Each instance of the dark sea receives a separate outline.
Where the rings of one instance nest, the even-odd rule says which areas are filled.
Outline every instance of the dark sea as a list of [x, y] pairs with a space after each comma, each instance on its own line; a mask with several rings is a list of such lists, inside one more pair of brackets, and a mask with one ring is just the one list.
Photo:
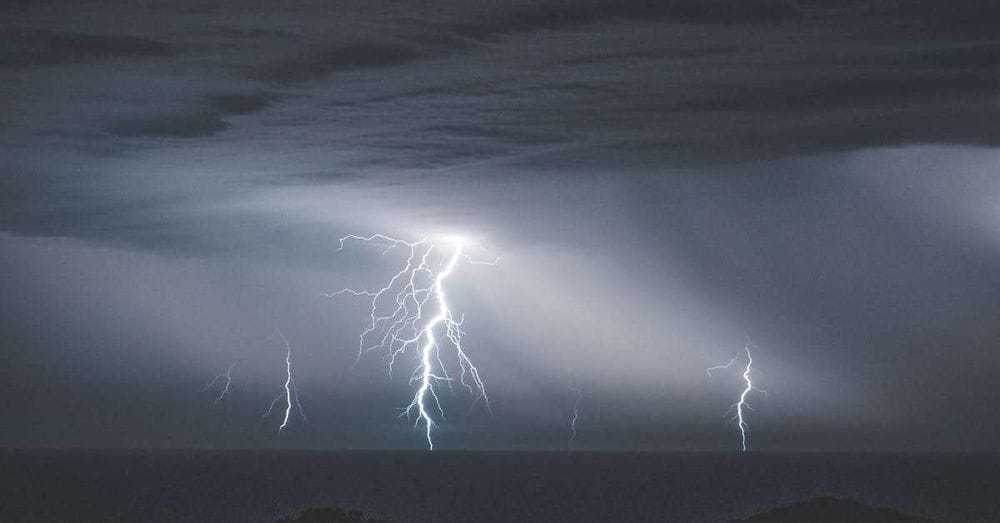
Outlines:
[[40, 451], [4, 450], [0, 452], [0, 521], [88, 521], [170, 522], [209, 521], [269, 522], [308, 507], [337, 505], [400, 522], [500, 522], [606, 521], [611, 522], [674, 521], [683, 522], [724, 521], [821, 495], [846, 497], [944, 521], [1000, 522], [1000, 454], [794, 454], [475, 452], [165, 451]]

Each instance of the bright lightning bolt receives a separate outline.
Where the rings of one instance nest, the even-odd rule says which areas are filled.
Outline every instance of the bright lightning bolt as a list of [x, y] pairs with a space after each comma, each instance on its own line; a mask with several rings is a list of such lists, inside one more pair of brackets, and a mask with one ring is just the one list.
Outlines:
[[401, 416], [415, 416], [414, 427], [423, 425], [428, 448], [434, 450], [433, 430], [437, 423], [433, 411], [443, 420], [445, 415], [434, 385], [444, 382], [451, 386], [454, 380], [449, 375], [441, 355], [443, 344], [451, 347], [460, 371], [458, 382], [466, 388], [476, 401], [481, 399], [489, 409], [489, 399], [478, 369], [465, 352], [462, 343], [463, 332], [461, 328], [464, 318], [455, 316], [447, 299], [445, 284], [461, 260], [473, 264], [495, 265], [499, 260], [485, 261], [476, 260], [465, 251], [475, 245], [460, 237], [444, 236], [438, 244], [425, 238], [415, 242], [409, 242], [378, 234], [369, 236], [349, 235], [341, 238], [338, 251], [344, 249], [346, 241], [352, 240], [367, 243], [377, 242], [388, 244], [382, 252], [382, 256], [397, 248], [407, 249], [405, 265], [391, 277], [385, 286], [377, 290], [342, 289], [325, 296], [349, 295], [370, 298], [369, 326], [360, 334], [357, 361], [366, 353], [377, 350], [385, 350], [390, 377], [398, 357], [412, 347], [418, 347], [419, 361], [410, 376], [410, 384], [417, 384], [412, 400], [403, 410]]
[[284, 399], [286, 406], [282, 422], [278, 430], [279, 438], [282, 431], [287, 427], [294, 406], [303, 421], [308, 421], [304, 413], [292, 375], [292, 368], [291, 363], [292, 349], [290, 344], [283, 334], [279, 330], [277, 333], [284, 343], [286, 348], [286, 378], [283, 392], [274, 398], [266, 412], [261, 416], [266, 419], [271, 413], [276, 405], [280, 400]]
[[215, 376], [205, 388], [206, 391], [212, 389], [215, 385], [221, 381], [224, 383], [220, 392], [217, 397], [213, 401], [214, 404], [218, 404], [229, 396], [232, 382], [232, 371], [237, 365], [238, 361], [234, 361], [226, 370], [224, 373]]
[[[761, 392], [766, 395], [766, 391], [755, 388], [751, 376], [753, 360], [752, 353], [753, 345], [749, 342], [745, 345], [744, 350], [746, 357], [746, 365], [742, 373], [745, 386], [740, 395], [738, 401], [731, 405], [729, 412], [735, 412], [734, 417], [740, 431], [741, 441], [741, 447], [743, 452], [747, 452], [747, 437], [748, 425], [746, 419], [745, 409], [752, 409], [747, 400], [748, 395], [753, 391]], [[713, 371], [727, 369], [731, 367], [734, 363], [743, 356], [739, 354], [725, 364], [706, 368], [706, 374], [711, 377]]]
[[569, 449], [574, 450], [577, 433], [577, 424], [579, 417], [579, 406], [583, 399], [582, 389], [576, 388], [571, 389], [576, 393], [576, 397], [573, 408], [573, 414], [570, 425], [571, 429], [571, 436], [569, 440]]

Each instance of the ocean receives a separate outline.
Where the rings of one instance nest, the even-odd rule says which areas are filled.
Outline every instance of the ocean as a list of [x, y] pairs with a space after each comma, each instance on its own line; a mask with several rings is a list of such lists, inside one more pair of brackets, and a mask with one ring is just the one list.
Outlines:
[[681, 522], [724, 521], [821, 495], [845, 497], [943, 521], [968, 522], [1000, 521], [1000, 454], [780, 454], [577, 452], [429, 452], [236, 450], [232, 451], [170, 450], [102, 451], [60, 450], [2, 450], [0, 460], [0, 521], [270, 522], [308, 507], [336, 505], [399, 522], [531, 522], [538, 521]]

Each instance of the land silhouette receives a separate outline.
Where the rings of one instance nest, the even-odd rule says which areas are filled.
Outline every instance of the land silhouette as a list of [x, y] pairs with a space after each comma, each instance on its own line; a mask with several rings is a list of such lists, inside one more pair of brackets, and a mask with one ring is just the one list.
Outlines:
[[[743, 519], [732, 519], [728, 523], [841, 523], [845, 522], [860, 523], [934, 523], [931, 519], [906, 514], [890, 508], [873, 507], [848, 499], [829, 497], [816, 497], [792, 505], [780, 507]], [[308, 508], [296, 516], [278, 519], [277, 523], [392, 523], [387, 520], [366, 517], [362, 512], [355, 510], [346, 510], [339, 507]]]
[[841, 523], [845, 522], [860, 523], [932, 523], [934, 520], [905, 514], [894, 509], [868, 506], [853, 500], [830, 497], [817, 497], [795, 504], [777, 508], [743, 519], [730, 520], [730, 523]]
[[320, 508], [311, 508], [300, 512], [297, 516], [278, 519], [277, 523], [392, 523], [387, 520], [368, 518], [361, 511], [353, 510], [346, 510], [339, 507], [324, 507]]

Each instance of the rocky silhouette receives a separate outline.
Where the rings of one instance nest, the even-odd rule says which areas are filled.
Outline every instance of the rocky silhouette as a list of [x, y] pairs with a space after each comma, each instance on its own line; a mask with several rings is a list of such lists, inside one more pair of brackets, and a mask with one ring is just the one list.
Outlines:
[[816, 497], [800, 503], [775, 509], [743, 519], [730, 520], [730, 523], [841, 523], [847, 522], [858, 523], [932, 523], [934, 520], [905, 514], [890, 508], [871, 507], [852, 500], [829, 497]]
[[345, 510], [338, 507], [324, 507], [322, 508], [311, 508], [300, 512], [298, 516], [279, 519], [276, 523], [392, 523], [387, 520], [368, 518], [360, 511], [352, 510]]

